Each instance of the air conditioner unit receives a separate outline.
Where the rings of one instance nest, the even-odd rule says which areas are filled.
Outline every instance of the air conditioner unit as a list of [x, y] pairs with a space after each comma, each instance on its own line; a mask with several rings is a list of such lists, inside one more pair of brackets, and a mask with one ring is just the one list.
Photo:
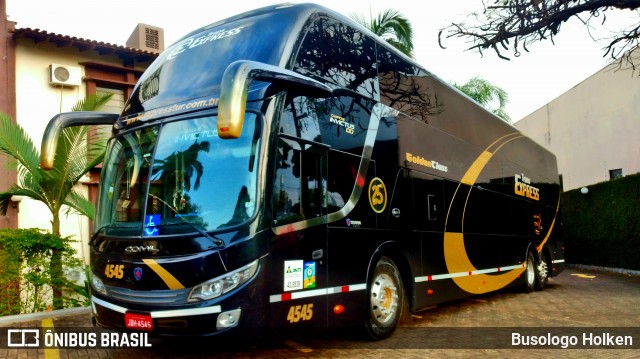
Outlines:
[[49, 65], [49, 83], [52, 85], [61, 86], [69, 86], [74, 87], [80, 85], [82, 80], [81, 71], [80, 67], [64, 65], [54, 64]]

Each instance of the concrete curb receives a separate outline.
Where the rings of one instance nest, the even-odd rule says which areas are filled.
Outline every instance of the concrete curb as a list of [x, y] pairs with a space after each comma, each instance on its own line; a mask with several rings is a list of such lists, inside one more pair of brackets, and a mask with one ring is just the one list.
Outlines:
[[588, 265], [576, 264], [568, 264], [567, 266], [570, 268], [577, 269], [594, 270], [592, 271], [608, 272], [612, 273], [623, 274], [633, 276], [640, 276], [640, 271], [624, 269], [599, 266]]
[[28, 322], [35, 321], [39, 321], [48, 318], [52, 318], [76, 315], [88, 314], [92, 311], [90, 307], [82, 307], [80, 308], [73, 308], [58, 310], [43, 312], [24, 314], [6, 316], [0, 317], [0, 327], [5, 327], [11, 324]]

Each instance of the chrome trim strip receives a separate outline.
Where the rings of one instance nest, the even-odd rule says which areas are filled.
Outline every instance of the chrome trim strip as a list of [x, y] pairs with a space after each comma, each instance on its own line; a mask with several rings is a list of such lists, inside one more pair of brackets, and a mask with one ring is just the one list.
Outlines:
[[373, 107], [364, 143], [361, 161], [358, 170], [357, 175], [351, 195], [347, 203], [339, 211], [331, 213], [327, 215], [327, 222], [333, 222], [345, 218], [353, 209], [357, 203], [364, 189], [364, 184], [371, 159], [380, 123], [382, 117], [392, 114], [396, 117], [399, 112], [380, 103], [376, 103]]
[[[150, 311], [150, 316], [153, 318], [165, 318], [189, 316], [221, 313], [221, 306], [217, 305], [216, 306], [182, 309], [168, 310], [154, 311]], [[97, 304], [108, 309], [124, 314], [130, 309], [116, 305], [92, 296], [92, 306], [95, 308], [94, 304]]]
[[92, 299], [92, 307], [94, 303], [109, 309], [123, 314], [127, 312], [127, 308], [116, 305], [97, 298], [93, 296], [92, 295], [91, 301]]
[[221, 313], [221, 306], [217, 305], [218, 306], [203, 307], [199, 308], [183, 309], [156, 311], [151, 312], [150, 314], [152, 318], [163, 318], [178, 317], [198, 315], [212, 314]]

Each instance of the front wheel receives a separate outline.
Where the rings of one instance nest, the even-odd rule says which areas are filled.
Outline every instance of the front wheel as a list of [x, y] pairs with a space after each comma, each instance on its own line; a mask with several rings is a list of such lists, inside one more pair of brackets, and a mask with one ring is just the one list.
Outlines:
[[371, 281], [368, 286], [368, 309], [369, 313], [368, 318], [365, 322], [366, 331], [370, 338], [377, 340], [383, 339], [391, 335], [395, 329], [399, 321], [402, 312], [403, 298], [403, 288], [400, 274], [394, 262], [389, 257], [382, 257], [378, 262], [375, 268]]

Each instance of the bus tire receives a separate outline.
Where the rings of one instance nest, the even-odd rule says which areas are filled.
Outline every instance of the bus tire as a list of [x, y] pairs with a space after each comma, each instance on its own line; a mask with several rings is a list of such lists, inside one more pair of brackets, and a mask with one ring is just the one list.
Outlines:
[[525, 281], [522, 287], [523, 292], [528, 293], [534, 291], [536, 284], [536, 262], [535, 258], [531, 252], [528, 252], [526, 266], [524, 274], [525, 278]]
[[400, 319], [403, 308], [404, 301], [403, 292], [403, 286], [399, 270], [393, 261], [390, 258], [382, 256], [377, 263], [371, 280], [367, 288], [368, 298], [368, 317], [365, 322], [365, 328], [369, 338], [376, 340], [387, 338], [393, 333]]
[[535, 270], [536, 275], [535, 288], [537, 290], [544, 290], [546, 287], [549, 279], [550, 273], [550, 269], [549, 262], [545, 254], [541, 252], [540, 259], [536, 267], [536, 272]]

